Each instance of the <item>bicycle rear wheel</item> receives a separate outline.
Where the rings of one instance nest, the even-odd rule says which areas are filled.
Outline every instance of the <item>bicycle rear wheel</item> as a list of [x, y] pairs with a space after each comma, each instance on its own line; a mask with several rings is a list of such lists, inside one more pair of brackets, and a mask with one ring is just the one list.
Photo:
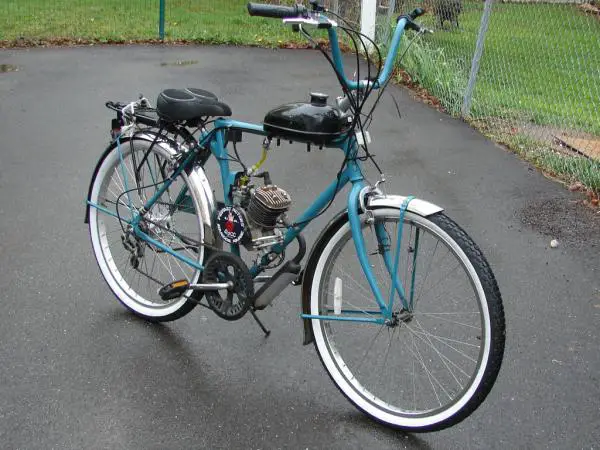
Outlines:
[[[396, 293], [392, 320], [385, 324], [331, 320], [311, 319], [317, 352], [334, 383], [355, 406], [376, 420], [393, 427], [413, 431], [429, 431], [442, 429], [463, 420], [479, 406], [491, 389], [501, 367], [505, 336], [504, 314], [500, 294], [492, 272], [482, 253], [464, 231], [441, 212], [425, 218], [407, 211], [401, 230], [402, 241], [398, 274], [405, 288], [408, 308], [404, 308]], [[329, 231], [329, 237], [314, 265], [307, 271], [311, 314], [328, 316], [377, 318], [380, 310], [359, 264], [348, 220]], [[400, 224], [398, 208], [374, 209], [374, 224], [363, 223], [363, 232], [370, 262], [386, 301], [390, 295], [391, 278], [382, 257], [382, 252], [388, 248], [394, 257]], [[383, 246], [376, 236], [377, 226], [389, 239]]]
[[[135, 235], [127, 222], [158, 190], [171, 175], [174, 167], [172, 163], [173, 150], [141, 139], [135, 139], [114, 145], [101, 162], [92, 182], [90, 201], [109, 212], [90, 206], [89, 227], [94, 253], [102, 274], [112, 291], [125, 307], [146, 320], [158, 322], [174, 320], [190, 312], [197, 303], [191, 298], [193, 291], [189, 290], [178, 297], [164, 301], [158, 293], [161, 287], [178, 280], [186, 280], [191, 283], [198, 283], [200, 271]], [[172, 249], [177, 253], [197, 263], [201, 263], [204, 257], [203, 226], [187, 175], [184, 171], [161, 196], [145, 215], [140, 224], [140, 229], [154, 240]]]

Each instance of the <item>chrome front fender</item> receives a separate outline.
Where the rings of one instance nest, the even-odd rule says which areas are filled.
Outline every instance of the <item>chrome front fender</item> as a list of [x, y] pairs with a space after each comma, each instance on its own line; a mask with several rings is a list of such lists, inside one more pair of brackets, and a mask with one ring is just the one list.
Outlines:
[[190, 183], [190, 188], [194, 190], [193, 196], [198, 211], [200, 212], [204, 226], [204, 235], [205, 243], [214, 246], [221, 248], [222, 242], [217, 231], [215, 220], [216, 214], [215, 210], [216, 206], [213, 191], [207, 178], [205, 172], [201, 166], [196, 165], [188, 176]]
[[[389, 195], [385, 196], [381, 195], [367, 196], [367, 208], [372, 209], [384, 207], [400, 208], [406, 197], [398, 195]], [[407, 210], [425, 217], [442, 211], [444, 209], [434, 204], [418, 198], [415, 198], [408, 203]]]

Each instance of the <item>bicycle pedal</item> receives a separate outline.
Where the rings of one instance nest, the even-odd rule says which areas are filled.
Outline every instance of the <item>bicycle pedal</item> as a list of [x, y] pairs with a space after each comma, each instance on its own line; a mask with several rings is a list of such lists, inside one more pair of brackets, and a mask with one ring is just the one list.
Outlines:
[[171, 300], [179, 297], [185, 292], [189, 289], [189, 282], [186, 280], [178, 280], [170, 283], [166, 285], [159, 289], [158, 293], [163, 301]]

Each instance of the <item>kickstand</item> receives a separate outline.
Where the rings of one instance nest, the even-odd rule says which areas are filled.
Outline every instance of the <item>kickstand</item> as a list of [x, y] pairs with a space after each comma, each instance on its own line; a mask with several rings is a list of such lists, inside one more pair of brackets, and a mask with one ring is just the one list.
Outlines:
[[265, 334], [265, 337], [268, 337], [270, 335], [271, 331], [267, 329], [259, 319], [256, 314], [255, 310], [254, 309], [250, 309], [250, 312], [252, 316], [257, 323]]

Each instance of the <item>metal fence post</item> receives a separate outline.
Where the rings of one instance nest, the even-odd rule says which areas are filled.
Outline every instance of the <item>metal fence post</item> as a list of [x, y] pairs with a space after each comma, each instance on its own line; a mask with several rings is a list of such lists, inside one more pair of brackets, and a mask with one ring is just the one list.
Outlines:
[[165, 4], [166, 0], [160, 0], [159, 7], [159, 38], [160, 40], [164, 40], [165, 30]]
[[[375, 39], [376, 17], [377, 4], [377, 0], [362, 0], [361, 15], [361, 33], [367, 36], [374, 41]], [[370, 49], [370, 44], [366, 44], [369, 51]]]
[[485, 0], [485, 4], [476, 45], [476, 48], [473, 56], [469, 78], [461, 110], [462, 117], [465, 118], [470, 114], [473, 93], [479, 69], [481, 57], [483, 52], [484, 44], [487, 31], [493, 3], [494, 0]]
[[383, 35], [379, 40], [380, 43], [387, 45], [389, 41], [391, 30], [392, 17], [394, 16], [396, 4], [396, 0], [389, 0], [387, 14], [385, 24], [384, 22]]
[[336, 14], [340, 14], [339, 7], [339, 0], [333, 0], [331, 3], [331, 10]]

